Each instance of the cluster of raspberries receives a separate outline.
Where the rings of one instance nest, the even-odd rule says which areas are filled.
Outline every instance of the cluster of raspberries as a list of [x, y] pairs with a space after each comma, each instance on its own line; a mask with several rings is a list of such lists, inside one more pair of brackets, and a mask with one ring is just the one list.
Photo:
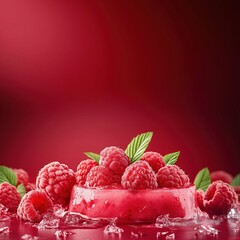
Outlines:
[[198, 190], [196, 193], [196, 197], [197, 203], [200, 209], [205, 212], [210, 216], [215, 216], [224, 215], [228, 214], [230, 210], [240, 204], [240, 186], [231, 186], [230, 184], [233, 179], [232, 175], [222, 170], [218, 170], [210, 173], [211, 183], [205, 192], [202, 190]]
[[133, 163], [131, 163], [129, 158], [123, 150], [117, 147], [111, 146], [113, 147], [107, 147], [100, 152], [100, 159], [98, 164], [95, 160], [89, 159], [81, 161], [77, 168], [76, 177], [76, 181], [79, 186], [84, 186], [88, 188], [111, 187], [115, 187], [129, 189], [140, 190], [162, 188], [166, 187], [169, 188], [189, 187], [190, 183], [189, 179], [182, 169], [175, 165], [166, 165], [161, 154], [154, 152], [145, 152], [141, 158], [141, 159]]
[[[22, 198], [18, 192], [16, 187], [6, 182], [0, 184], [0, 208], [2, 204], [9, 209], [9, 211], [16, 212], [21, 219], [33, 222], [39, 222], [47, 211], [52, 211], [54, 205], [60, 205], [67, 208], [69, 203], [72, 189], [75, 184], [88, 188], [115, 188], [122, 189], [141, 190], [161, 188], [178, 188], [189, 187], [191, 184], [189, 179], [182, 169], [175, 165], [166, 165], [163, 156], [156, 152], [145, 152], [140, 159], [132, 163], [127, 155], [122, 149], [113, 146], [107, 147], [101, 151], [99, 162], [91, 159], [87, 159], [80, 162], [75, 172], [66, 165], [55, 161], [46, 165], [40, 170], [36, 180], [36, 185], [29, 183], [29, 178], [26, 172], [21, 169], [13, 169], [17, 175], [18, 181], [17, 185], [24, 184], [28, 192]], [[228, 184], [232, 178], [222, 172], [211, 174], [212, 183], [208, 188], [206, 192], [201, 191], [197, 191], [197, 202], [200, 209], [206, 212], [210, 215], [218, 215], [227, 214], [238, 202], [238, 196], [235, 189]]]

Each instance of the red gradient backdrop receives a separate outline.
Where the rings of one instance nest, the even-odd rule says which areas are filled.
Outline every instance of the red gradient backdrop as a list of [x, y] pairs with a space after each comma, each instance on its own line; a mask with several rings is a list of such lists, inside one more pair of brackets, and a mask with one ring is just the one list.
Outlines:
[[45, 1], [1, 1], [0, 6], [0, 101], [1, 105], [0, 134], [0, 163], [12, 167], [26, 169], [34, 180], [39, 169], [46, 163], [56, 160], [67, 164], [75, 170], [80, 160], [84, 159], [83, 151], [99, 152], [106, 146], [114, 145], [125, 148], [131, 139], [138, 134], [147, 131], [153, 131], [154, 135], [148, 150], [158, 151], [164, 154], [180, 149], [181, 153], [178, 163], [193, 179], [198, 170], [206, 166], [212, 170], [223, 169], [233, 174], [240, 172], [239, 163], [239, 92], [238, 84], [240, 55], [237, 1], [226, 4], [218, 2], [199, 3], [187, 1]]

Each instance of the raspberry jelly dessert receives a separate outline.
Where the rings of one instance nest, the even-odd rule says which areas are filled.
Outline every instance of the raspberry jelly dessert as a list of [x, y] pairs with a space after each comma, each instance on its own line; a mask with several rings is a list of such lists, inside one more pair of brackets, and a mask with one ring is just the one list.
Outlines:
[[163, 188], [143, 190], [137, 190], [117, 188], [87, 188], [75, 185], [72, 190], [72, 192], [68, 211], [80, 213], [92, 218], [117, 218], [117, 221], [121, 223], [154, 223], [159, 215], [169, 214], [169, 218], [181, 218], [186, 220], [194, 218], [196, 213], [195, 198], [195, 186], [193, 185], [189, 187], [179, 188]]

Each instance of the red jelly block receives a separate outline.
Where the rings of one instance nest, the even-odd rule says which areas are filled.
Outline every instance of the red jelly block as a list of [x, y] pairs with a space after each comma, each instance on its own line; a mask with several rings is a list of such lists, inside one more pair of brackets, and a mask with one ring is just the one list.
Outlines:
[[195, 186], [190, 186], [190, 187], [174, 189], [166, 188], [150, 190], [134, 190], [106, 188], [102, 189], [86, 188], [74, 185], [72, 192], [68, 211], [80, 213], [92, 218], [117, 218], [117, 221], [121, 223], [154, 223], [159, 215], [169, 214], [169, 218], [180, 218], [188, 220], [194, 218], [196, 213], [195, 198]]

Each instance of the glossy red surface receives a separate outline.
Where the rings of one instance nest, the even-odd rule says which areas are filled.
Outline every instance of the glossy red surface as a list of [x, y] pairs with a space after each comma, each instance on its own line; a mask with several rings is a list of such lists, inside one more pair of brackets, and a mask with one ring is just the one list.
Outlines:
[[[168, 234], [175, 233], [175, 239], [185, 240], [204, 239], [232, 240], [240, 240], [240, 231], [234, 231], [235, 227], [232, 223], [225, 221], [215, 226], [213, 225], [219, 232], [216, 238], [210, 235], [206, 236], [203, 238], [197, 238], [196, 231], [193, 229], [197, 226], [193, 225], [178, 227], [168, 228], [157, 228], [152, 225], [141, 226], [139, 225], [128, 225], [120, 226], [124, 231], [120, 235], [114, 234], [104, 234], [104, 227], [97, 228], [93, 229], [68, 229], [67, 231], [73, 233], [70, 235], [65, 239], [72, 240], [107, 240], [120, 239], [124, 240], [133, 239], [144, 239], [148, 240], [161, 239], [165, 239], [167, 235], [164, 235], [164, 232], [168, 232]], [[55, 233], [58, 229], [38, 229], [31, 224], [20, 221], [13, 221], [9, 222], [0, 222], [0, 228], [5, 227], [9, 227], [9, 233], [0, 233], [0, 239], [13, 240], [21, 239], [22, 235], [28, 234], [32, 236], [32, 237], [37, 236], [40, 240], [63, 239], [65, 238], [57, 238]], [[163, 235], [158, 237], [161, 231]], [[238, 222], [238, 227], [240, 227], [239, 224]]]

